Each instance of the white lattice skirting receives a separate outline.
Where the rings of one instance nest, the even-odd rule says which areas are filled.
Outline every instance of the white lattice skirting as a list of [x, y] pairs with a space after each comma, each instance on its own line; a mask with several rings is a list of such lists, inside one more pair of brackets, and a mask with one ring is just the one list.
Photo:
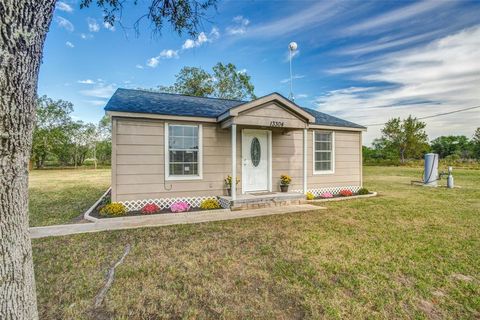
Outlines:
[[[313, 194], [317, 197], [326, 192], [329, 192], [335, 195], [339, 194], [341, 190], [349, 190], [355, 193], [362, 187], [358, 186], [340, 186], [338, 187], [327, 187], [317, 188], [307, 189], [307, 191], [312, 193]], [[293, 190], [291, 191], [296, 192], [303, 193], [303, 190]]]
[[223, 209], [229, 209], [230, 207], [230, 201], [229, 201], [225, 199], [220, 197], [218, 200], [220, 205]]
[[205, 196], [203, 197], [182, 197], [174, 198], [152, 199], [139, 200], [125, 201], [120, 201], [127, 209], [129, 211], [134, 211], [142, 209], [146, 204], [154, 204], [158, 205], [162, 209], [168, 209], [173, 203], [181, 201], [183, 202], [187, 202], [190, 206], [194, 208], [198, 208], [203, 200], [212, 199], [219, 200], [214, 196]]

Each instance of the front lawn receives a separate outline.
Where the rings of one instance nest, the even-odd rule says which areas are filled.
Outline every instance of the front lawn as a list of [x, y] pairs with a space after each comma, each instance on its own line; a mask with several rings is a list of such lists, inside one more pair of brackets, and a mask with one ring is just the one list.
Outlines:
[[29, 216], [30, 226], [41, 226], [68, 223], [82, 214], [107, 190], [110, 184], [110, 169], [47, 169], [43, 170], [34, 170], [30, 172], [29, 179]]
[[[421, 168], [365, 167], [365, 187], [380, 193], [378, 197], [348, 201], [321, 203], [329, 209], [230, 221], [108, 232], [35, 240], [33, 244], [40, 318], [45, 319], [80, 319], [94, 316], [118, 319], [201, 318], [205, 319], [226, 318], [290, 319], [295, 318], [380, 318], [471, 319], [480, 317], [480, 171], [472, 170], [454, 171], [456, 182], [461, 188], [453, 190], [409, 186], [409, 181], [421, 178]], [[93, 298], [104, 284], [106, 271], [122, 254], [126, 243], [133, 245], [131, 252], [117, 269], [114, 283], [107, 295], [103, 307], [92, 312]]]

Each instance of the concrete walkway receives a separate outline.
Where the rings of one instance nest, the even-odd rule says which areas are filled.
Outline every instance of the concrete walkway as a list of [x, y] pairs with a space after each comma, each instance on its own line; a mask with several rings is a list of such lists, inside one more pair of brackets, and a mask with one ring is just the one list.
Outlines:
[[325, 207], [321, 207], [309, 204], [303, 204], [301, 205], [295, 205], [279, 207], [273, 207], [257, 209], [236, 211], [231, 211], [227, 209], [210, 211], [164, 214], [160, 214], [149, 216], [142, 216], [102, 219], [96, 222], [77, 224], [47, 226], [43, 227], [34, 227], [30, 228], [30, 234], [32, 239], [54, 236], [58, 236], [114, 230], [129, 229], [145, 227], [155, 227], [181, 224], [200, 223], [214, 221], [228, 220], [289, 213], [325, 209]]

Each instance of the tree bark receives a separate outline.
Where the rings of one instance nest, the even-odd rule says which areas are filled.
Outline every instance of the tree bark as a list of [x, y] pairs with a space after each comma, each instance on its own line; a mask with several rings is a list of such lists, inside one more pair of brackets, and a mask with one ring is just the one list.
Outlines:
[[41, 61], [44, 41], [52, 18], [55, 0], [0, 0], [0, 319], [38, 319], [31, 245], [28, 229], [28, 162], [30, 157], [32, 134], [36, 107], [38, 74]]

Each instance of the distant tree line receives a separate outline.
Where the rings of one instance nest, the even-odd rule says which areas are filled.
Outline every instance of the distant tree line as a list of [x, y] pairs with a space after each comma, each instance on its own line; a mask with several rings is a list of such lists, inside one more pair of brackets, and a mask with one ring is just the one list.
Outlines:
[[403, 120], [396, 118], [389, 120], [382, 129], [382, 136], [374, 140], [371, 147], [363, 146], [363, 159], [365, 164], [373, 164], [377, 163], [382, 164], [389, 163], [394, 164], [396, 163], [403, 164], [410, 160], [422, 159], [425, 153], [430, 152], [439, 154], [440, 159], [444, 159], [451, 162], [460, 162], [465, 161], [480, 160], [480, 128], [477, 128], [471, 139], [465, 136], [441, 136], [429, 142], [428, 136], [425, 131], [426, 123], [410, 116]]
[[110, 164], [111, 154], [111, 129], [108, 117], [102, 118], [98, 124], [88, 123], [81, 121], [73, 121], [71, 114], [73, 111], [73, 103], [62, 100], [53, 100], [45, 96], [41, 96], [37, 102], [37, 115], [33, 135], [31, 158], [36, 168], [43, 168], [48, 165], [61, 166], [73, 166], [75, 167], [84, 165], [87, 159], [91, 159], [92, 164], [96, 167], [99, 164]]

